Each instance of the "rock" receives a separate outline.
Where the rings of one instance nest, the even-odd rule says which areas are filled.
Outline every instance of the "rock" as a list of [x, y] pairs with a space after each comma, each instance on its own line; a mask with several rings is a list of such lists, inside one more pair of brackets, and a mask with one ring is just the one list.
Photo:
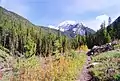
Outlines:
[[120, 49], [115, 50], [118, 51], [120, 51]]
[[118, 44], [118, 42], [117, 41], [113, 41], [111, 44], [112, 46], [113, 44], [113, 46]]
[[15, 51], [15, 55], [19, 57], [22, 55], [17, 51]]
[[93, 52], [91, 50], [86, 53], [88, 56], [89, 56], [93, 54]]
[[99, 48], [99, 46], [95, 46], [91, 49], [95, 49]]
[[109, 68], [108, 70], [107, 68], [107, 73], [112, 76], [115, 72], [115, 69], [111, 68]]
[[4, 69], [0, 69], [1, 72], [11, 71], [13, 69], [11, 68], [2, 68]]
[[114, 45], [113, 47], [112, 43], [107, 43], [107, 44], [99, 46], [94, 46], [91, 50], [86, 53], [88, 56], [92, 55], [96, 55], [100, 53], [112, 50], [114, 50]]
[[101, 64], [97, 62], [95, 62], [90, 64], [87, 66], [87, 69], [92, 68], [96, 65]]

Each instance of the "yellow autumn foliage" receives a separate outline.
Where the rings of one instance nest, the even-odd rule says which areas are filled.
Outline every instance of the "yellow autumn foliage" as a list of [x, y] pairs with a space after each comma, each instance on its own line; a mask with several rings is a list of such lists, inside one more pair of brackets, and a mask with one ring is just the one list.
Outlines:
[[[67, 56], [60, 55], [59, 59], [54, 58], [56, 57], [50, 56], [52, 57], [47, 57], [46, 59], [42, 58], [42, 60], [37, 59], [35, 56], [30, 59], [23, 62], [19, 63], [18, 73], [17, 75], [13, 75], [11, 81], [74, 81], [77, 77], [77, 76], [80, 72], [85, 62], [86, 58], [85, 54], [79, 54], [73, 51], [72, 53]], [[34, 66], [31, 65], [34, 64]], [[29, 63], [29, 68], [28, 66]], [[75, 55], [72, 55], [73, 54]]]

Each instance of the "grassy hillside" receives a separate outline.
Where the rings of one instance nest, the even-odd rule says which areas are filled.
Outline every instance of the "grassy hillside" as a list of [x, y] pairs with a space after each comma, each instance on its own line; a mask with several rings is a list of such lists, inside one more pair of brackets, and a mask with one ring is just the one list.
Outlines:
[[115, 51], [111, 51], [103, 53], [97, 56], [93, 57], [93, 62], [97, 62], [98, 64], [93, 67], [95, 68], [91, 68], [91, 69], [93, 76], [97, 79], [94, 81], [120, 81], [120, 51], [114, 50]]

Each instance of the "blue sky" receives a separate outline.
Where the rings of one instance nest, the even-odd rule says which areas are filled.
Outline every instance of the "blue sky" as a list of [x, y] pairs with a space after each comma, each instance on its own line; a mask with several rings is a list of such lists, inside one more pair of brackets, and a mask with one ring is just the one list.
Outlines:
[[66, 20], [70, 20], [74, 21], [81, 22], [86, 26], [87, 26], [95, 30], [97, 30], [101, 27], [99, 27], [100, 23], [104, 21], [105, 20], [107, 25], [107, 20], [109, 16], [114, 20], [119, 16], [120, 16], [120, 9], [119, 11], [120, 5], [120, 0], [0, 0], [0, 5], [5, 8], [11, 11], [13, 11], [22, 16], [23, 16], [31, 21], [33, 24], [46, 26], [51, 25], [56, 26], [60, 23]]

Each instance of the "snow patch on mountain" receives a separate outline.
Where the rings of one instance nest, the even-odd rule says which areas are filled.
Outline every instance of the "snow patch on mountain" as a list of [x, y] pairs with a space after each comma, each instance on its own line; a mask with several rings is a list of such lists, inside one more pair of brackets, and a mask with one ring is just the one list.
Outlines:
[[75, 21], [67, 20], [63, 22], [61, 22], [58, 26], [60, 27], [69, 25], [73, 25], [77, 23]]
[[[56, 26], [48, 25], [48, 27], [54, 29], [59, 30], [59, 28], [60, 27]], [[64, 29], [62, 28], [60, 28], [60, 31], [63, 31], [64, 33]]]
[[60, 23], [57, 27], [65, 31], [69, 30], [70, 28], [71, 27], [76, 24], [78, 23], [75, 21], [67, 20], [65, 21]]
[[57, 26], [56, 27], [54, 26], [49, 25], [48, 27], [53, 28], [59, 30], [60, 28], [60, 31], [64, 32], [65, 35], [72, 37], [76, 36], [77, 34], [81, 35], [85, 35], [85, 33], [94, 33], [94, 30], [90, 29], [91, 28], [86, 27], [81, 23], [74, 21], [67, 20], [67, 21], [62, 22]]
[[58, 30], [59, 28], [55, 26], [52, 25], [48, 25], [48, 27], [54, 29]]

